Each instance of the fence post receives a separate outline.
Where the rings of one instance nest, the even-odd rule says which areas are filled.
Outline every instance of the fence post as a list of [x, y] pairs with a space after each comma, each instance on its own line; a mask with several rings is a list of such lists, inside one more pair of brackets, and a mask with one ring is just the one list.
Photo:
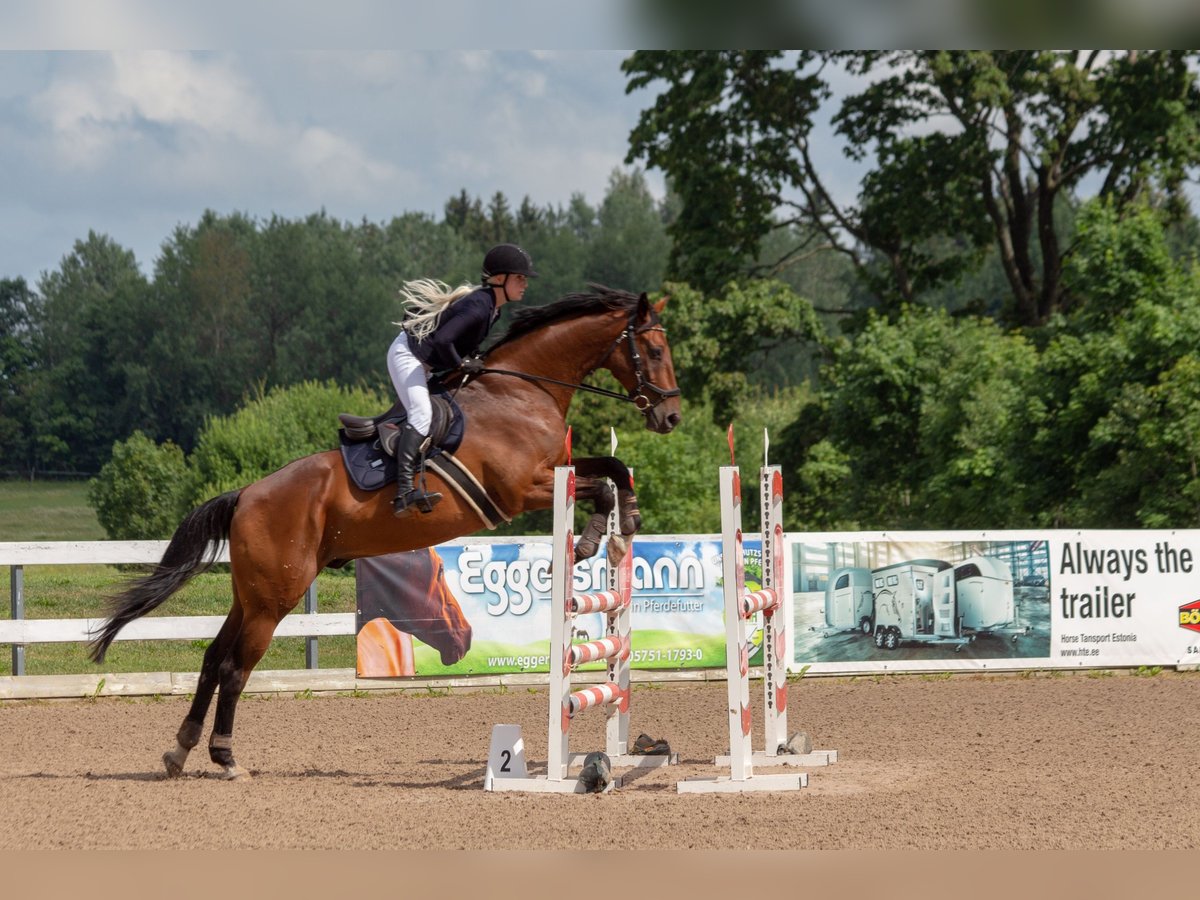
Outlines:
[[[19, 620], [24, 618], [23, 573], [23, 565], [11, 565], [10, 570], [11, 602], [11, 619]], [[12, 647], [12, 675], [25, 675], [25, 645], [15, 644]]]
[[[310, 636], [305, 638], [305, 651], [306, 669], [318, 669], [318, 637]], [[317, 584], [315, 580], [306, 590], [305, 599], [305, 613], [317, 613]]]

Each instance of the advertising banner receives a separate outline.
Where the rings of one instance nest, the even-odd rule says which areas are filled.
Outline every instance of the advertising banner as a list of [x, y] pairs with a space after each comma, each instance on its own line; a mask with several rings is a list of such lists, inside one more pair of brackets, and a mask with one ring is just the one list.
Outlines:
[[[793, 590], [784, 603], [792, 624], [790, 669], [827, 673], [936, 670], [1154, 666], [1200, 663], [1200, 531], [947, 532], [790, 534], [785, 541], [785, 581]], [[429, 549], [357, 561], [358, 669], [362, 677], [479, 675], [547, 672], [549, 660], [549, 538], [474, 538]], [[718, 669], [725, 665], [721, 547], [716, 535], [638, 537], [634, 543], [632, 664], [635, 669]], [[579, 594], [605, 590], [604, 549], [596, 558], [574, 566], [574, 587]], [[577, 616], [575, 640], [586, 641], [603, 635], [603, 615]], [[746, 538], [747, 589], [758, 588], [760, 541]], [[749, 628], [750, 665], [761, 665], [761, 628]]]
[[810, 665], [815, 672], [846, 672], [976, 668], [1121, 667], [1200, 663], [1200, 615], [1195, 612], [1200, 589], [1194, 570], [1200, 550], [1200, 532], [1110, 531], [1048, 531], [1037, 535], [1005, 532], [963, 533], [830, 534], [793, 536], [790, 555], [795, 617], [794, 666]]
[[[549, 671], [551, 545], [549, 539], [470, 539], [427, 550], [363, 559], [356, 562], [358, 609], [358, 672], [363, 678], [402, 675], [462, 675]], [[634, 540], [632, 627], [632, 666], [641, 669], [721, 668], [725, 662], [720, 540], [717, 536], [644, 537]], [[574, 589], [578, 594], [606, 590], [606, 548], [597, 557], [574, 566]], [[575, 617], [576, 641], [593, 640], [605, 634], [603, 613]], [[745, 540], [748, 586], [759, 587], [761, 541]], [[603, 668], [598, 662], [581, 670]]]
[[1090, 531], [1064, 536], [1051, 544], [1054, 583], [1051, 601], [1055, 623], [1053, 653], [1062, 662], [1074, 660], [1083, 665], [1120, 666], [1199, 663], [1200, 657], [1200, 581], [1195, 570], [1200, 561], [1200, 533], [1189, 531], [1123, 532]]

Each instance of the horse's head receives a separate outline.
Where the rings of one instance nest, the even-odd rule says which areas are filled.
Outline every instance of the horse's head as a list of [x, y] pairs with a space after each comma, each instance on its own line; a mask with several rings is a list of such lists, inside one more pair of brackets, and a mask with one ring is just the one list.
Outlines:
[[643, 292], [630, 310], [623, 333], [618, 337], [603, 364], [626, 389], [635, 404], [645, 416], [647, 428], [658, 433], [670, 433], [681, 420], [680, 391], [676, 382], [670, 348], [660, 315], [666, 304], [667, 297], [652, 305]]
[[464, 657], [471, 646], [472, 630], [455, 596], [446, 581], [444, 563], [436, 550], [430, 548], [428, 552], [431, 565], [430, 577], [426, 583], [425, 598], [426, 620], [414, 624], [414, 634], [439, 651], [443, 665], [451, 665]]
[[376, 567], [375, 572], [380, 583], [374, 590], [359, 596], [360, 613], [370, 620], [383, 619], [399, 631], [415, 637], [438, 651], [443, 665], [451, 665], [463, 658], [471, 646], [472, 629], [445, 578], [444, 563], [435, 549], [428, 549], [390, 555], [387, 567]]
[[592, 390], [609, 396], [614, 393], [581, 383], [594, 371], [607, 368], [627, 392], [628, 398], [644, 413], [648, 430], [668, 434], [681, 421], [680, 398], [667, 337], [659, 316], [667, 300], [651, 305], [645, 293], [638, 295], [592, 283], [588, 292], [570, 294], [551, 304], [514, 310], [507, 333], [488, 351], [487, 364], [490, 368], [564, 388]]

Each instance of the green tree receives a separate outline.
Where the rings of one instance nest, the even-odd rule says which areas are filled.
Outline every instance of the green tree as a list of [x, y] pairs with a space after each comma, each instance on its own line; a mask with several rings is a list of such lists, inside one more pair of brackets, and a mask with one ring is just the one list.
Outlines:
[[1171, 256], [1162, 214], [1144, 205], [1121, 216], [1111, 203], [1095, 201], [1082, 208], [1073, 238], [1076, 248], [1063, 275], [1068, 292], [1083, 299], [1071, 311], [1031, 334], [1007, 333], [990, 320], [906, 307], [892, 320], [872, 314], [860, 334], [835, 342], [832, 361], [822, 371], [816, 399], [785, 432], [781, 453], [800, 490], [789, 493], [789, 513], [809, 528], [1190, 527], [1196, 520], [1200, 490], [1195, 458], [1200, 388], [1195, 350], [1200, 341], [1200, 272]]
[[132, 253], [106, 237], [90, 231], [86, 240], [77, 241], [58, 269], [44, 275], [38, 284], [42, 302], [38, 365], [43, 374], [37, 381], [29, 409], [35, 439], [34, 462], [37, 468], [67, 467], [95, 471], [107, 457], [113, 441], [131, 433], [135, 428], [153, 425], [154, 408], [147, 390], [149, 379], [145, 364], [145, 350], [155, 335], [154, 319], [147, 314], [150, 303], [149, 289]]
[[513, 240], [530, 253], [539, 276], [531, 282], [523, 303], [537, 305], [551, 302], [571, 292], [581, 290], [585, 281], [584, 272], [589, 246], [572, 225], [570, 212], [560, 207], [546, 207], [538, 210], [537, 217], [519, 218]]
[[[1076, 249], [1064, 275], [1072, 293], [1088, 299], [1054, 329], [1039, 363], [1034, 400], [1040, 411], [1023, 446], [1030, 475], [1031, 508], [1043, 511], [1043, 524], [1085, 527], [1138, 527], [1151, 521], [1165, 525], [1164, 511], [1181, 512], [1178, 500], [1190, 495], [1188, 455], [1172, 448], [1188, 431], [1189, 376], [1195, 369], [1186, 361], [1200, 343], [1200, 275], [1194, 267], [1172, 260], [1160, 215], [1145, 207], [1122, 219], [1111, 204], [1091, 203], [1081, 212]], [[1183, 469], [1157, 469], [1175, 455]], [[1192, 520], [1170, 522], [1171, 526], [1186, 527]]]
[[279, 341], [273, 383], [292, 384], [315, 379], [351, 384], [371, 375], [372, 384], [385, 380], [383, 360], [387, 346], [397, 331], [392, 323], [399, 318], [395, 292], [399, 285], [386, 285], [363, 268], [353, 227], [322, 215], [308, 217], [298, 229], [285, 229], [296, 241], [285, 256], [294, 267], [288, 284], [298, 292], [289, 305], [296, 306], [296, 312]]
[[1091, 443], [1110, 450], [1113, 462], [1080, 483], [1077, 502], [1072, 504], [1068, 515], [1088, 525], [1160, 528], [1193, 528], [1200, 524], [1200, 458], [1200, 359], [1190, 353], [1176, 362], [1151, 386], [1135, 383], [1123, 387], [1111, 410], [1096, 423], [1090, 434]]
[[586, 243], [590, 242], [597, 226], [597, 212], [586, 200], [582, 193], [572, 193], [563, 225], [572, 231], [578, 239]]
[[[660, 85], [661, 92], [631, 134], [628, 163], [641, 158], [666, 172], [682, 199], [669, 275], [711, 291], [730, 279], [758, 273], [762, 241], [772, 229], [805, 223], [847, 258], [890, 310], [975, 269], [991, 247], [1008, 282], [1010, 322], [1039, 326], [1064, 307], [1063, 260], [1069, 252], [1055, 223], [1056, 209], [1089, 180], [1121, 210], [1154, 193], [1180, 207], [1184, 179], [1200, 160], [1200, 94], [1196, 80], [1196, 55], [1177, 51], [1081, 52], [1022, 51], [926, 52], [638, 51], [623, 63], [630, 91]], [[833, 95], [825, 71], [839, 67], [866, 87], [843, 97], [832, 121], [850, 157], [868, 167], [855, 204], [841, 204], [814, 162], [811, 145], [816, 114]]]
[[0, 470], [27, 471], [31, 463], [31, 435], [28, 430], [30, 393], [37, 375], [38, 325], [40, 318], [40, 298], [30, 290], [24, 279], [0, 279]]
[[649, 534], [681, 534], [716, 533], [720, 531], [720, 511], [716, 469], [729, 459], [723, 431], [712, 423], [711, 412], [700, 403], [688, 403], [683, 409], [683, 421], [670, 435], [659, 435], [646, 430], [640, 422], [617, 431], [619, 441], [617, 455], [633, 469], [636, 490], [643, 519], [643, 532]]
[[811, 342], [819, 347], [826, 334], [810, 303], [779, 281], [756, 280], [743, 285], [731, 282], [716, 296], [707, 296], [685, 284], [666, 284], [669, 299], [664, 317], [671, 334], [672, 353], [678, 382], [687, 397], [708, 399], [716, 425], [734, 420], [752, 385], [769, 386], [772, 382], [763, 375], [774, 355], [786, 347], [790, 353], [798, 342]]
[[906, 307], [893, 322], [873, 314], [860, 335], [836, 343], [832, 362], [822, 371], [822, 387], [811, 405], [784, 431], [781, 452], [786, 467], [798, 476], [799, 488], [788, 495], [788, 512], [808, 528], [1009, 527], [1027, 524], [1020, 461], [1011, 454], [1027, 419], [1037, 360], [1036, 349], [1021, 336], [1004, 334], [993, 321], [971, 318], [953, 319], [944, 312]]
[[489, 201], [486, 212], [488, 228], [487, 235], [487, 241], [489, 245], [508, 241], [516, 231], [516, 222], [512, 213], [508, 199], [503, 192], [497, 191]]
[[608, 190], [599, 210], [597, 232], [588, 245], [588, 259], [584, 274], [585, 280], [636, 292], [660, 290], [671, 245], [661, 212], [640, 171], [624, 172], [616, 169], [610, 176]]
[[531, 254], [539, 277], [530, 284], [524, 304], [543, 304], [583, 288], [590, 244], [595, 228], [596, 213], [579, 194], [574, 195], [566, 209], [551, 207], [537, 208], [528, 197], [524, 199], [515, 217], [508, 211], [507, 201], [501, 193], [493, 197], [485, 214], [481, 200], [469, 198], [465, 192], [447, 202], [444, 224], [453, 230], [471, 250], [470, 281], [477, 281], [482, 257], [490, 247], [501, 242], [517, 243]]
[[155, 266], [151, 292], [155, 301], [145, 313], [154, 330], [145, 350], [144, 369], [139, 371], [156, 418], [153, 426], [142, 426], [153, 438], [172, 440], [188, 451], [206, 416], [231, 410], [249, 387], [261, 377], [264, 368], [255, 336], [253, 275], [258, 246], [257, 223], [242, 215], [221, 216], [208, 209], [195, 226], [180, 224], [163, 244]]
[[365, 222], [359, 226], [356, 238], [364, 267], [371, 273], [378, 276], [390, 291], [397, 291], [401, 282], [422, 277], [435, 277], [447, 282], [474, 281], [478, 276], [479, 260], [473, 248], [448, 224], [437, 222], [428, 214], [408, 212], [394, 217], [381, 226]]
[[489, 224], [480, 200], [469, 196], [464, 188], [459, 194], [449, 199], [444, 206], [444, 222], [473, 245], [487, 244], [489, 239]]

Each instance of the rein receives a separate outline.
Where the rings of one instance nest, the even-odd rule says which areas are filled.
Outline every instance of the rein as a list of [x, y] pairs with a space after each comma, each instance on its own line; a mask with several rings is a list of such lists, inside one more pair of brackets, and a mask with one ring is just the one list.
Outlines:
[[[475, 375], [471, 376], [473, 379], [485, 374], [508, 375], [532, 382], [546, 382], [624, 401], [635, 402], [635, 398], [632, 396], [582, 383], [574, 383], [551, 378], [546, 376], [539, 376], [519, 371], [484, 367]], [[466, 385], [466, 378], [462, 384]]]
[[[648, 325], [636, 330], [631, 320], [621, 335], [617, 337], [595, 368], [601, 368], [622, 341], [628, 340], [631, 358], [637, 382], [632, 393], [626, 394], [582, 383], [574, 383], [513, 370], [484, 367], [475, 375], [494, 374], [513, 376], [531, 382], [546, 382], [632, 403], [642, 412], [648, 412], [667, 399], [682, 394], [680, 389], [662, 389], [646, 379], [642, 370], [642, 358], [636, 346], [635, 335], [654, 330], [665, 332], [664, 328], [657, 324]], [[652, 401], [646, 394], [646, 388], [658, 396]], [[460, 384], [460, 388], [470, 380], [469, 376]]]

